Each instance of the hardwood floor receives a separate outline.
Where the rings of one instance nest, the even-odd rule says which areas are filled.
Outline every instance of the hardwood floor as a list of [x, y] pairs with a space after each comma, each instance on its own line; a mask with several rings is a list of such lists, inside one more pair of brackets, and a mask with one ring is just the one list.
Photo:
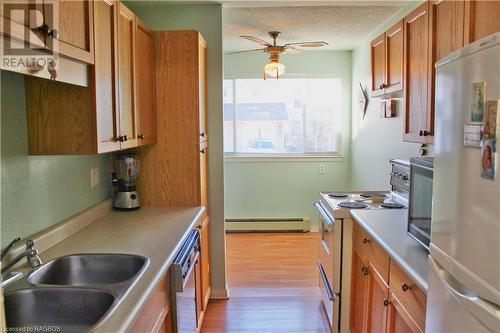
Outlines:
[[281, 332], [326, 333], [330, 332], [320, 299], [318, 284], [319, 275], [316, 265], [318, 248], [317, 233], [260, 233], [256, 234], [227, 234], [227, 269], [230, 300], [211, 300], [203, 322], [202, 333], [242, 332], [277, 333]]

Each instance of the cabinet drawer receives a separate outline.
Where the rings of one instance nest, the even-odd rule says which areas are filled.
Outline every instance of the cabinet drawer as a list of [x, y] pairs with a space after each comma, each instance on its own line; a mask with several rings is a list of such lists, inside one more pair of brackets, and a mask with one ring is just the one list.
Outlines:
[[355, 223], [353, 233], [353, 244], [354, 250], [364, 261], [368, 261], [371, 267], [376, 270], [382, 280], [388, 285], [389, 277], [389, 266], [390, 258], [380, 246], [369, 235], [362, 227]]
[[420, 289], [407, 275], [398, 265], [393, 262], [390, 271], [390, 290], [399, 301], [401, 305], [417, 325], [419, 329], [423, 332], [425, 327], [426, 296]]

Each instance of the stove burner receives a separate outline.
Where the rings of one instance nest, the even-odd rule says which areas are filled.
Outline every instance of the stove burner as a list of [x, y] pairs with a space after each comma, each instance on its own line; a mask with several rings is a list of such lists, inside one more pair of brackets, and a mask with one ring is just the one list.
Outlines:
[[387, 197], [387, 195], [383, 193], [361, 193], [360, 196], [363, 197], [367, 198], [376, 197], [383, 197], [383, 198]]
[[332, 192], [334, 193], [329, 193], [328, 196], [332, 198], [344, 198], [348, 197], [348, 194], [342, 193]]
[[382, 203], [381, 207], [385, 208], [394, 209], [399, 209], [404, 208], [404, 205], [394, 202], [392, 202]]
[[361, 202], [343, 201], [345, 202], [340, 202], [338, 205], [339, 207], [351, 209], [361, 209], [366, 208], [369, 206], [366, 204]]

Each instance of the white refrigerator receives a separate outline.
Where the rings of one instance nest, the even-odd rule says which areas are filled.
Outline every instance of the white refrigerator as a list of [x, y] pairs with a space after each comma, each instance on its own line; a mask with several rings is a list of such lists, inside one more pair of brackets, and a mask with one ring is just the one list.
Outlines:
[[426, 333], [468, 332], [500, 332], [500, 182], [499, 161], [500, 155], [495, 145], [500, 128], [500, 32], [471, 44], [436, 63], [435, 128], [433, 205], [429, 269], [429, 288], [427, 298]]

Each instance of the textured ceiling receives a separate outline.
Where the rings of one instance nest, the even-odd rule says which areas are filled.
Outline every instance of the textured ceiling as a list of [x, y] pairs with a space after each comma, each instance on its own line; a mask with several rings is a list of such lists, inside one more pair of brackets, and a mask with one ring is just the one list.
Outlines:
[[270, 41], [267, 32], [274, 29], [283, 32], [277, 43], [282, 45], [290, 42], [313, 41], [320, 40], [328, 42], [329, 46], [320, 49], [325, 50], [347, 50], [355, 48], [361, 40], [365, 38], [378, 26], [395, 14], [402, 7], [401, 3], [394, 2], [392, 6], [305, 6], [283, 7], [255, 7], [249, 8], [223, 7], [223, 33], [224, 51], [237, 51], [257, 48], [261, 46], [238, 37], [242, 35], [252, 35]]

